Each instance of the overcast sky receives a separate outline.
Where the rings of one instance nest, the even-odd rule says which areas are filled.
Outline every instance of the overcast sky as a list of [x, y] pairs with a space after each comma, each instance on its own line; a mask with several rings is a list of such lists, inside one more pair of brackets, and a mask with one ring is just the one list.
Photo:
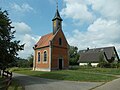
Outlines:
[[[93, 48], [104, 47], [111, 46], [115, 46], [120, 56], [120, 0], [58, 0], [59, 6], [59, 11], [63, 20], [63, 30], [67, 39], [69, 44], [74, 46], [78, 46], [79, 50], [84, 49], [88, 48], [86, 47]], [[15, 28], [16, 32], [15, 37], [16, 35], [16, 39], [21, 40], [21, 43], [25, 43], [25, 50], [20, 52], [19, 54], [21, 54], [19, 56], [23, 58], [27, 58], [30, 54], [33, 54], [33, 48], [34, 44], [38, 41], [41, 36], [52, 32], [52, 18], [54, 17], [56, 9], [56, 0], [0, 0], [0, 7], [4, 10], [8, 10], [9, 16], [13, 22], [12, 24]]]

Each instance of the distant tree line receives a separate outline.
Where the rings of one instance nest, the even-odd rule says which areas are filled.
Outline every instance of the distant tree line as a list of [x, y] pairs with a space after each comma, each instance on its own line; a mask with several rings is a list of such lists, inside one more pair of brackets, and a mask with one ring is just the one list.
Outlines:
[[78, 65], [77, 61], [79, 60], [79, 55], [80, 57], [78, 49], [76, 46], [70, 46], [69, 49], [69, 64], [72, 65]]
[[27, 59], [19, 58], [21, 57], [17, 58], [16, 59], [15, 61], [11, 63], [9, 67], [14, 67], [27, 68], [33, 67], [33, 55], [31, 54]]

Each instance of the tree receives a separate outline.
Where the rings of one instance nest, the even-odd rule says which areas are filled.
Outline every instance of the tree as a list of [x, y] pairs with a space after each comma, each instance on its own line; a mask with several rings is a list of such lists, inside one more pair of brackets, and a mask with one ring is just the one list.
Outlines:
[[34, 56], [31, 54], [28, 58], [30, 68], [31, 67], [33, 67], [33, 60]]
[[16, 63], [12, 63], [15, 64], [14, 66], [20, 67], [23, 68], [28, 68], [33, 67], [33, 55], [31, 54], [27, 59], [19, 58], [21, 57], [17, 58], [16, 59]]
[[28, 68], [33, 67], [33, 55], [31, 54], [27, 59], [19, 58], [16, 59], [17, 64], [15, 65], [18, 67], [24, 68]]
[[19, 58], [15, 61], [17, 61], [17, 67], [24, 68], [29, 68], [29, 61], [27, 59]]
[[112, 58], [110, 59], [106, 61], [105, 62], [104, 55], [106, 54], [100, 53], [99, 62], [100, 63], [96, 66], [103, 68], [112, 68], [119, 67], [119, 64], [117, 63], [112, 62], [114, 61], [114, 57], [110, 57]]
[[69, 64], [72, 65], [78, 65], [77, 60], [78, 62], [79, 57], [78, 48], [73, 46], [70, 46], [69, 51]]
[[116, 57], [110, 57], [112, 58], [107, 61], [110, 63], [114, 62], [115, 58]]
[[104, 58], [104, 53], [100, 53], [99, 58], [99, 64], [97, 66], [102, 68], [103, 67], [107, 64], [107, 63]]
[[2, 69], [8, 67], [10, 63], [11, 64], [14, 60], [15, 62], [15, 59], [18, 54], [17, 52], [24, 49], [24, 44], [20, 45], [19, 43], [21, 42], [18, 40], [12, 40], [16, 37], [14, 37], [15, 30], [12, 30], [15, 28], [12, 26], [11, 25], [12, 22], [10, 18], [9, 20], [8, 14], [6, 10], [4, 11], [3, 12], [0, 8], [0, 64]]

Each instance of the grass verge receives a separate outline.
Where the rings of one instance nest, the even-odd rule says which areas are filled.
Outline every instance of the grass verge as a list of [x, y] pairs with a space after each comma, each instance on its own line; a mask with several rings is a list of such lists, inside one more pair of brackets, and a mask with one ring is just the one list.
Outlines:
[[[8, 89], [6, 90], [24, 90], [23, 86], [17, 81], [18, 80], [13, 79]], [[5, 79], [0, 76], [0, 87], [4, 86], [3, 82], [2, 84], [1, 82]]]
[[84, 72], [98, 73], [105, 74], [118, 75], [120, 75], [120, 68], [86, 68], [82, 67], [84, 68], [78, 68], [77, 70]]
[[4, 80], [5, 79], [0, 76], [0, 82]]
[[21, 84], [20, 84], [18, 80], [13, 79], [8, 89], [9, 90], [24, 90], [24, 89]]
[[104, 73], [99, 70], [99, 73], [101, 73], [101, 74], [95, 73], [95, 69], [93, 73], [91, 72], [92, 70], [92, 68], [90, 72], [89, 70], [84, 68], [85, 69], [81, 68], [83, 69], [73, 70], [65, 70], [59, 71], [47, 72], [33, 71], [29, 70], [31, 69], [23, 69], [19, 68], [14, 71], [14, 72], [22, 74], [24, 74], [32, 76], [36, 76], [42, 78], [54, 79], [63, 80], [78, 81], [85, 81], [89, 82], [87, 81], [94, 82], [107, 82], [117, 78], [117, 77], [110, 75], [103, 75]]

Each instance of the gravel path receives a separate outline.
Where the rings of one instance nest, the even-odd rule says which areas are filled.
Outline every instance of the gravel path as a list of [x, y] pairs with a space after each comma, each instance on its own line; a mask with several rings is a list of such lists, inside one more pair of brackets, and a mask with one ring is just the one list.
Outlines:
[[45, 79], [37, 77], [34, 77], [26, 75], [14, 73], [13, 78], [18, 79], [21, 83], [21, 84], [25, 86], [25, 90], [88, 90], [97, 86], [101, 85], [103, 83], [101, 82], [83, 82], [69, 81], [55, 80], [49, 79]]

